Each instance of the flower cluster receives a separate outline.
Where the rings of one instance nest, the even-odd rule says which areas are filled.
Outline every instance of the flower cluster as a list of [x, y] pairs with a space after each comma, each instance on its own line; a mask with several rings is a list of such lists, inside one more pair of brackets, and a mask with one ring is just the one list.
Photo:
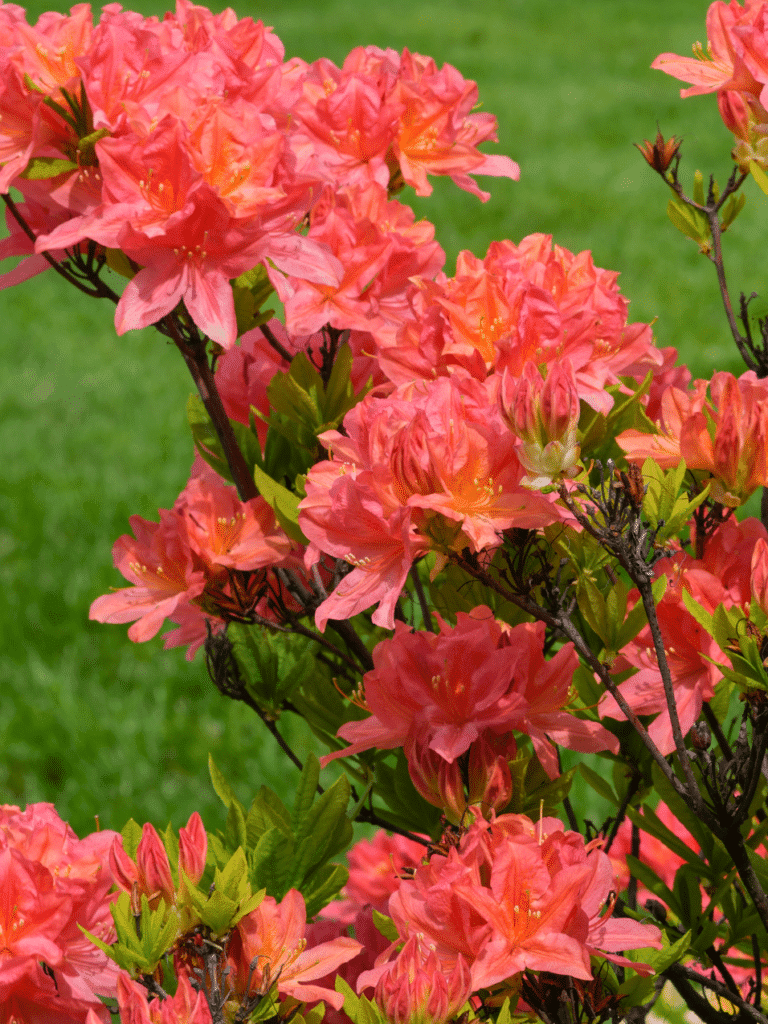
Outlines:
[[[324, 758], [322, 763], [374, 747], [380, 749], [404, 748], [413, 784], [428, 801], [446, 809], [457, 822], [462, 819], [468, 806], [480, 805], [485, 811], [507, 807], [513, 790], [508, 763], [516, 754], [515, 733], [528, 735], [545, 771], [554, 779], [559, 773], [556, 753], [551, 741], [579, 751], [618, 750], [618, 740], [597, 722], [579, 719], [567, 710], [573, 673], [578, 663], [572, 644], [566, 644], [548, 661], [543, 655], [544, 624], [526, 622], [512, 628], [496, 621], [489, 608], [477, 607], [470, 616], [459, 612], [454, 629], [438, 617], [439, 633], [412, 631], [403, 623], [396, 623], [394, 637], [379, 643], [373, 652], [374, 669], [363, 678], [364, 699], [371, 717], [343, 725], [338, 734], [351, 745]], [[462, 761], [469, 780], [469, 797], [464, 792]]]
[[118, 973], [116, 966], [81, 932], [81, 926], [108, 943], [114, 938], [109, 896], [113, 882], [107, 858], [116, 834], [105, 829], [80, 840], [50, 804], [31, 804], [23, 811], [11, 805], [0, 806], [0, 1017], [5, 1021], [49, 1021], [53, 1024], [67, 1024], [74, 1021], [91, 1024], [108, 1024], [110, 1016], [98, 996], [115, 996]]
[[274, 599], [280, 583], [267, 569], [275, 566], [300, 564], [287, 537], [276, 522], [273, 510], [261, 496], [241, 503], [235, 491], [200, 461], [172, 510], [161, 509], [159, 524], [132, 515], [130, 522], [135, 537], [124, 535], [115, 542], [113, 553], [115, 566], [134, 585], [96, 599], [91, 606], [90, 618], [103, 622], [134, 622], [128, 636], [139, 643], [155, 636], [167, 617], [180, 627], [166, 635], [166, 648], [188, 643], [190, 658], [206, 637], [206, 623], [215, 630], [222, 628], [225, 613], [231, 619], [255, 613], [274, 620]]
[[[582, 979], [592, 979], [591, 956], [630, 966], [630, 961], [617, 952], [646, 947], [661, 948], [657, 927], [611, 916], [610, 894], [615, 884], [610, 858], [599, 850], [600, 843], [585, 844], [582, 835], [566, 831], [558, 820], [545, 817], [535, 823], [523, 815], [503, 815], [490, 822], [476, 818], [457, 846], [432, 856], [427, 863], [416, 868], [413, 879], [403, 879], [389, 901], [389, 912], [401, 938], [379, 960], [378, 965], [358, 978], [358, 989], [375, 986], [376, 998], [386, 1008], [404, 998], [401, 977], [408, 963], [416, 976], [428, 974], [431, 954], [440, 965], [445, 987], [435, 989], [434, 1000], [455, 1008], [473, 991], [499, 986], [526, 970], [543, 970]], [[411, 989], [411, 999], [420, 1001], [421, 987]], [[643, 964], [631, 962], [633, 969], [643, 971]], [[449, 1020], [449, 1014], [429, 1019]], [[389, 1020], [408, 1019], [392, 1015]]]
[[[193, 322], [212, 339], [229, 348], [238, 336], [230, 280], [264, 263], [283, 300], [294, 295], [285, 273], [344, 294], [363, 309], [375, 299], [360, 300], [370, 280], [371, 262], [399, 267], [396, 275], [433, 271], [442, 251], [406, 222], [413, 216], [386, 197], [406, 182], [428, 195], [427, 174], [444, 174], [484, 199], [471, 174], [519, 176], [517, 165], [507, 157], [482, 155], [477, 144], [496, 138], [493, 115], [472, 112], [478, 89], [448, 65], [439, 70], [430, 58], [371, 47], [353, 51], [341, 69], [324, 59], [309, 65], [296, 59], [285, 62], [281, 40], [260, 22], [237, 18], [230, 8], [218, 16], [185, 0], [179, 0], [175, 14], [144, 18], [109, 4], [93, 26], [89, 4], [77, 5], [70, 16], [47, 14], [32, 28], [19, 7], [6, 5], [0, 12], [0, 38], [8, 67], [0, 96], [0, 131], [0, 192], [16, 186], [27, 200], [20, 210], [37, 235], [35, 249], [10, 217], [11, 236], [0, 251], [5, 256], [49, 252], [56, 258], [87, 240], [128, 257], [133, 275], [118, 304], [115, 321], [117, 333], [154, 324], [183, 300]], [[325, 190], [327, 214], [316, 218], [307, 235], [296, 230]], [[4, 283], [13, 284], [49, 265], [38, 255]], [[346, 257], [350, 243], [362, 259], [357, 272], [346, 270], [331, 249]], [[377, 240], [361, 246], [362, 232], [376, 222]]]

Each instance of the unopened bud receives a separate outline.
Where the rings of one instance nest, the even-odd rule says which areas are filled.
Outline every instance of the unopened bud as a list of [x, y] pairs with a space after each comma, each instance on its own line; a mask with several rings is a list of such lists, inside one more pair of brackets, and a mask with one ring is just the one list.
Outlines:
[[682, 141], [673, 135], [669, 140], [665, 140], [659, 130], [654, 143], [644, 139], [642, 144], [634, 144], [639, 150], [649, 165], [660, 174], [664, 175], [678, 152]]

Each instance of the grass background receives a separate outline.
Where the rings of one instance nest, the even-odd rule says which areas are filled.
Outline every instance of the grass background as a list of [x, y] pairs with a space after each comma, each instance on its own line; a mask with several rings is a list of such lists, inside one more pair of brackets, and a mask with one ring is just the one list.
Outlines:
[[[210, 828], [222, 822], [221, 810], [206, 776], [209, 751], [246, 803], [263, 781], [285, 794], [293, 784], [272, 741], [247, 709], [224, 700], [209, 683], [201, 656], [188, 665], [182, 651], [162, 652], [161, 640], [133, 646], [124, 628], [88, 622], [88, 607], [95, 597], [124, 582], [111, 565], [111, 544], [128, 529], [128, 515], [156, 518], [158, 506], [170, 507], [187, 478], [192, 453], [183, 409], [192, 384], [176, 351], [151, 330], [115, 336], [111, 305], [87, 300], [50, 272], [0, 294], [0, 453], [0, 738], [0, 804], [50, 800], [81, 835], [92, 829], [94, 813], [105, 827], [120, 829], [128, 817], [180, 826], [198, 808]], [[706, 3], [620, 0], [496, 0], [392, 0], [384, 6], [341, 0], [267, 0], [238, 6], [237, 12], [274, 26], [289, 56], [330, 57], [340, 64], [351, 47], [368, 44], [427, 53], [478, 81], [482, 105], [498, 117], [500, 146], [489, 148], [512, 156], [521, 166], [520, 182], [480, 179], [493, 196], [486, 205], [439, 179], [429, 200], [411, 198], [418, 213], [435, 222], [452, 271], [460, 248], [482, 255], [491, 241], [545, 231], [570, 250], [592, 249], [596, 265], [621, 271], [620, 283], [636, 320], [653, 320], [659, 346], [674, 344], [697, 377], [719, 369], [742, 370], [720, 308], [713, 268], [666, 220], [667, 191], [631, 145], [656, 133], [683, 135], [683, 176], [689, 187], [695, 167], [727, 179], [731, 142], [711, 97], [680, 100], [678, 83], [648, 66], [664, 50], [688, 54], [692, 43], [705, 37]], [[728, 275], [734, 293], [764, 290], [764, 274], [756, 262], [768, 201], [749, 181], [747, 210], [726, 237]], [[46, 9], [68, 10], [61, 2], [27, 5], [30, 23]], [[158, 3], [132, 4], [144, 14], [162, 14]], [[296, 748], [306, 754], [307, 738], [299, 733]]]

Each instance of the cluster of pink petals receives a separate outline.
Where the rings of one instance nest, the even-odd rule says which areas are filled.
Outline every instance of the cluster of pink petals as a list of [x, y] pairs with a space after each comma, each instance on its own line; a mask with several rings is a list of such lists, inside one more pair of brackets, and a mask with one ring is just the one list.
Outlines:
[[[749, 518], [740, 523], [728, 519], [707, 542], [702, 560], [695, 560], [682, 553], [657, 563], [656, 572], [668, 576], [667, 590], [656, 608], [682, 733], [686, 734], [699, 718], [704, 701], [711, 700], [722, 677], [717, 667], [727, 656], [687, 609], [682, 594], [684, 588], [710, 615], [719, 606], [748, 608], [750, 600], [750, 571], [754, 551], [768, 540], [768, 533], [759, 521]], [[634, 640], [624, 648], [615, 663], [617, 673], [631, 667], [638, 670], [618, 687], [632, 710], [639, 715], [656, 715], [648, 733], [663, 754], [670, 754], [675, 748], [669, 711], [649, 626], [645, 626]], [[615, 699], [607, 692], [599, 703], [600, 716], [621, 719], [625, 718]]]
[[[421, 863], [426, 851], [426, 846], [396, 834], [390, 835], [379, 829], [371, 840], [363, 839], [354, 844], [345, 857], [350, 875], [342, 891], [343, 899], [331, 903], [320, 912], [319, 919], [307, 927], [306, 935], [309, 948], [334, 938], [347, 935], [351, 925], [355, 938], [363, 944], [360, 954], [340, 967], [336, 972], [320, 980], [320, 984], [333, 989], [336, 976], [340, 976], [354, 989], [361, 973], [374, 967], [377, 956], [389, 947], [389, 942], [373, 923], [373, 910], [386, 915], [389, 898], [399, 887], [401, 876]], [[342, 1009], [338, 1011], [331, 1007], [326, 1009], [325, 1024], [350, 1024], [350, 1019]]]
[[372, 716], [342, 725], [338, 734], [351, 745], [327, 756], [320, 763], [375, 747], [381, 749], [403, 747], [418, 786], [418, 766], [425, 764], [420, 752], [428, 749], [435, 755], [434, 774], [453, 764], [483, 738], [497, 745], [499, 755], [505, 762], [516, 753], [514, 733], [529, 735], [542, 765], [552, 779], [559, 774], [557, 756], [551, 741], [579, 751], [618, 750], [618, 740], [598, 723], [579, 719], [565, 709], [578, 659], [570, 642], [547, 661], [542, 652], [545, 628], [543, 623], [524, 623], [511, 628], [496, 621], [488, 608], [478, 607], [469, 615], [459, 612], [454, 629], [437, 616], [439, 632], [413, 631], [403, 622], [396, 623], [394, 636], [373, 648], [374, 669], [363, 678], [364, 698]]
[[174, 880], [166, 850], [155, 828], [149, 823], [144, 824], [134, 860], [128, 857], [123, 847], [122, 836], [116, 835], [109, 852], [109, 866], [116, 884], [125, 892], [146, 896], [152, 910], [162, 901], [169, 905], [175, 904], [179, 888], [183, 891], [185, 884], [182, 873], [194, 884], [198, 883], [204, 871], [207, 852], [207, 836], [199, 812], [193, 812], [186, 826], [179, 829], [179, 844], [178, 869]]
[[35, 1024], [69, 1024], [74, 1021], [107, 1024], [111, 1018], [98, 996], [115, 996], [118, 968], [81, 931], [79, 925], [108, 943], [115, 937], [109, 908], [112, 879], [108, 865], [108, 853], [116, 834], [108, 829], [79, 840], [70, 827], [61, 820], [51, 804], [30, 804], [25, 811], [7, 804], [0, 809], [0, 1019]]
[[306, 564], [318, 561], [321, 551], [346, 560], [353, 568], [317, 610], [316, 623], [323, 630], [329, 618], [344, 619], [378, 603], [373, 622], [394, 629], [394, 606], [413, 562], [428, 551], [482, 551], [499, 546], [502, 532], [512, 527], [538, 528], [563, 519], [563, 511], [545, 496], [527, 491], [521, 484], [524, 471], [516, 453], [517, 440], [502, 421], [497, 405], [483, 385], [469, 378], [451, 376], [401, 386], [384, 397], [371, 393], [344, 418], [344, 433], [331, 430], [320, 436], [331, 457], [311, 468], [306, 481], [306, 497], [300, 505], [299, 525], [311, 542]]
[[356, 957], [362, 949], [361, 943], [344, 935], [309, 947], [306, 937], [306, 911], [304, 899], [298, 890], [290, 889], [279, 903], [266, 895], [258, 907], [239, 921], [228, 946], [229, 981], [236, 997], [266, 992], [274, 982], [280, 995], [311, 1004], [321, 1000], [338, 1011], [343, 1005], [343, 995], [319, 983], [331, 973], [335, 974], [340, 966]]
[[414, 210], [389, 197], [386, 189], [373, 182], [362, 188], [349, 188], [333, 191], [329, 185], [311, 212], [308, 238], [328, 247], [340, 261], [343, 271], [338, 283], [292, 280], [282, 287], [287, 327], [292, 334], [314, 333], [327, 323], [333, 327], [377, 334], [391, 332], [408, 314], [406, 295], [411, 277], [434, 276], [444, 266], [445, 254], [434, 238], [434, 226], [426, 220], [415, 221]]
[[713, 479], [710, 494], [713, 500], [730, 507], [741, 505], [757, 488], [768, 484], [768, 381], [758, 378], [753, 371], [747, 371], [738, 378], [727, 372], [716, 372], [710, 381], [697, 380], [687, 392], [675, 386], [668, 387], [661, 396], [657, 434], [647, 434], [630, 428], [617, 436], [617, 441], [627, 454], [628, 459], [638, 461], [651, 457], [663, 468], [675, 467], [683, 458], [688, 469], [705, 471]]
[[690, 84], [690, 88], [681, 90], [681, 97], [717, 92], [718, 105], [724, 122], [737, 138], [733, 156], [741, 166], [747, 167], [751, 159], [765, 166], [768, 159], [768, 45], [768, 4], [763, 0], [747, 0], [743, 6], [735, 0], [716, 0], [708, 9], [706, 21], [707, 43], [706, 51], [699, 42], [693, 46], [694, 57], [684, 57], [671, 53], [660, 53], [651, 66]]
[[419, 378], [429, 379], [461, 369], [482, 381], [489, 373], [507, 371], [516, 379], [522, 378], [527, 363], [543, 368], [569, 360], [573, 370], [579, 398], [601, 412], [610, 412], [611, 400], [605, 389], [626, 375], [642, 381], [649, 371], [669, 370], [664, 354], [654, 346], [649, 324], [627, 323], [628, 303], [616, 285], [617, 273], [595, 267], [589, 251], [574, 254], [552, 242], [551, 236], [533, 233], [516, 245], [509, 241], [493, 242], [483, 260], [466, 251], [460, 252], [454, 277], [418, 278], [410, 292], [410, 311], [396, 331], [376, 333], [381, 367], [396, 384]]
[[[216, 605], [231, 595], [230, 573], [262, 572], [270, 566], [300, 564], [292, 551], [292, 544], [277, 523], [272, 509], [262, 497], [240, 502], [233, 486], [228, 485], [199, 460], [191, 478], [171, 510], [161, 509], [159, 524], [134, 515], [129, 520], [135, 537], [123, 535], [114, 543], [113, 556], [116, 567], [133, 585], [96, 599], [91, 606], [90, 617], [98, 621], [115, 623], [134, 622], [127, 635], [135, 642], [147, 641], [156, 635], [166, 618], [178, 623], [181, 628], [180, 637], [171, 632], [166, 639], [166, 647], [189, 642], [191, 656], [206, 636], [206, 620], [217, 625]], [[261, 612], [270, 614], [265, 600], [261, 601]]]
[[[611, 916], [611, 893], [616, 887], [611, 861], [599, 848], [599, 842], [586, 844], [582, 835], [564, 831], [562, 822], [546, 817], [535, 823], [523, 815], [503, 815], [490, 823], [478, 818], [448, 855], [434, 854], [426, 865], [418, 866], [412, 879], [404, 879], [389, 901], [389, 912], [403, 941], [418, 935], [436, 955], [437, 968], [450, 980], [461, 961], [469, 968], [472, 992], [502, 984], [528, 968], [587, 980], [593, 978], [590, 957], [600, 957], [650, 973], [642, 964], [632, 963], [616, 952], [662, 945], [657, 927]], [[384, 976], [397, 969], [396, 942], [373, 969], [358, 979], [358, 990], [380, 985]]]
[[[218, 16], [185, 0], [178, 0], [175, 14], [145, 18], [109, 3], [94, 27], [89, 4], [77, 5], [70, 16], [46, 13], [34, 27], [27, 25], [22, 8], [5, 4], [0, 10], [0, 39], [7, 71], [0, 89], [0, 145], [0, 192], [16, 186], [35, 207], [21, 212], [36, 217], [39, 233], [34, 253], [50, 252], [57, 258], [86, 240], [124, 252], [139, 268], [118, 302], [115, 323], [118, 334], [157, 322], [182, 300], [197, 327], [224, 348], [232, 345], [238, 335], [230, 281], [262, 262], [284, 299], [292, 293], [283, 275], [335, 288], [343, 269], [327, 244], [297, 230], [323, 189], [358, 189], [380, 208], [389, 191], [408, 181], [421, 194], [429, 193], [426, 174], [449, 174], [458, 185], [485, 199], [470, 174], [519, 176], [518, 166], [507, 157], [482, 155], [476, 146], [496, 139], [493, 115], [472, 112], [478, 90], [449, 65], [439, 70], [429, 57], [370, 48], [353, 52], [341, 70], [324, 59], [313, 65], [284, 60], [284, 47], [271, 30], [228, 9]], [[78, 133], [45, 100], [67, 107], [64, 91], [87, 104], [81, 134], [101, 133], [83, 150]], [[77, 166], [41, 183], [19, 177], [34, 159], [69, 161]], [[16, 221], [9, 218], [10, 237], [0, 250], [1, 257], [31, 253]], [[401, 238], [399, 226], [392, 237], [390, 268], [395, 265], [398, 246], [406, 252], [404, 273], [418, 240]], [[428, 272], [440, 248], [431, 243], [429, 259], [417, 258], [410, 273]], [[5, 280], [5, 286], [48, 266], [40, 259]]]
[[[126, 973], [120, 972], [117, 985], [117, 997], [120, 1020], [126, 1024], [211, 1024], [212, 1019], [208, 1003], [203, 992], [194, 989], [189, 978], [183, 974], [179, 976], [177, 990], [173, 996], [162, 999], [156, 998], [148, 1002], [146, 988], [130, 978]], [[97, 1024], [96, 1016], [87, 1018], [85, 1024]]]

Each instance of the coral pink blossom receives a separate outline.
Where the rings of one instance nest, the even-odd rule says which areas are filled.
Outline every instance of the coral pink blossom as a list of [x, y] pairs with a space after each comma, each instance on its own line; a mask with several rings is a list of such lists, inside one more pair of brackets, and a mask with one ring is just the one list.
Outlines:
[[651, 66], [684, 81], [692, 83], [691, 87], [680, 92], [683, 98], [715, 91], [742, 90], [759, 92], [760, 88], [746, 66], [740, 54], [743, 49], [737, 34], [733, 30], [743, 12], [738, 3], [726, 3], [718, 0], [709, 7], [706, 20], [707, 53], [699, 43], [694, 46], [695, 58], [682, 57], [672, 53], [662, 53], [653, 62]]
[[[712, 477], [711, 498], [729, 507], [739, 506], [759, 487], [768, 484], [768, 383], [749, 370], [738, 378], [726, 372], [715, 373], [710, 382], [696, 381], [692, 391], [686, 394], [671, 386], [661, 399], [661, 433], [653, 435], [630, 429], [617, 436], [617, 440], [630, 459], [654, 458], [662, 468], [673, 466], [684, 458], [688, 469], [707, 471]], [[712, 402], [705, 400], [708, 386]]]
[[96, 1024], [107, 1024], [110, 1017], [98, 996], [114, 996], [118, 972], [115, 964], [81, 932], [79, 925], [106, 942], [114, 941], [114, 929], [109, 909], [112, 880], [107, 864], [108, 850], [117, 833], [105, 830], [80, 840], [49, 804], [32, 804], [23, 812], [11, 805], [0, 807], [0, 937], [0, 1019], [7, 1021], [60, 1024], [76, 1021], [85, 1022], [90, 1014]]
[[291, 888], [279, 904], [270, 895], [265, 897], [256, 909], [241, 919], [237, 925], [228, 948], [228, 961], [231, 968], [230, 981], [236, 995], [243, 996], [247, 993], [264, 992], [274, 984], [281, 996], [289, 996], [303, 1002], [313, 1003], [321, 1000], [338, 1010], [343, 1004], [343, 995], [315, 983], [358, 954], [362, 948], [359, 942], [345, 936], [305, 949], [306, 912], [303, 895]]
[[[661, 948], [658, 928], [611, 916], [614, 875], [610, 860], [594, 842], [586, 846], [582, 835], [564, 831], [560, 821], [545, 817], [535, 824], [523, 815], [504, 815], [490, 823], [478, 818], [447, 856], [433, 854], [428, 864], [417, 868], [413, 880], [404, 880], [389, 902], [389, 911], [402, 940], [421, 935], [435, 953], [442, 972], [450, 977], [461, 957], [470, 968], [473, 991], [506, 982], [525, 969], [539, 970], [585, 979], [592, 979], [591, 956], [630, 965], [617, 951], [643, 947]], [[358, 989], [377, 985], [388, 965], [381, 957], [377, 967], [359, 977]], [[630, 964], [636, 971], [649, 972], [642, 964]]]
[[505, 629], [493, 619], [489, 608], [478, 608], [470, 616], [459, 612], [455, 629], [450, 627], [438, 617], [439, 633], [413, 632], [403, 623], [396, 623], [394, 637], [380, 642], [373, 651], [374, 670], [364, 675], [363, 686], [370, 718], [344, 724], [338, 734], [352, 743], [348, 748], [326, 756], [321, 763], [374, 747], [388, 749], [417, 743], [430, 749], [451, 764], [484, 734], [507, 736], [514, 731], [530, 735], [540, 760], [552, 778], [557, 774], [557, 759], [549, 739], [578, 750], [618, 749], [617, 740], [597, 723], [580, 719], [564, 710], [577, 660], [572, 644], [566, 644], [551, 660], [543, 659], [544, 625], [528, 623]]
[[125, 534], [114, 543], [113, 552], [115, 567], [134, 585], [96, 599], [91, 605], [89, 617], [98, 621], [114, 623], [136, 622], [127, 632], [132, 641], [146, 641], [157, 634], [164, 620], [180, 607], [201, 595], [205, 587], [205, 575], [201, 563], [193, 561], [193, 553], [179, 513], [162, 509], [159, 524], [148, 521], [139, 516], [132, 516], [129, 521], [136, 539]]
[[524, 471], [516, 454], [517, 439], [509, 432], [484, 388], [475, 381], [451, 377], [402, 386], [384, 399], [371, 393], [344, 418], [344, 432], [329, 431], [319, 437], [332, 456], [311, 469], [306, 480], [307, 498], [300, 504], [300, 526], [312, 543], [306, 559], [316, 561], [321, 551], [344, 559], [355, 568], [317, 610], [316, 623], [323, 629], [328, 618], [346, 618], [379, 601], [373, 622], [394, 628], [394, 605], [414, 560], [434, 548], [445, 561], [450, 551], [493, 549], [499, 545], [503, 531], [514, 526], [534, 529], [565, 518], [567, 514], [547, 497], [527, 491], [520, 483]]
[[156, 998], [148, 1001], [146, 988], [122, 972], [118, 981], [118, 1006], [123, 1024], [211, 1024], [212, 1018], [204, 993], [193, 988], [189, 978], [185, 974], [180, 975], [177, 988], [174, 996], [163, 999]]
[[533, 233], [516, 245], [509, 241], [493, 242], [483, 260], [464, 250], [458, 256], [456, 273], [451, 279], [439, 274], [434, 280], [416, 277], [409, 297], [410, 311], [396, 331], [374, 332], [379, 349], [379, 359], [384, 370], [395, 383], [456, 373], [459, 367], [479, 380], [503, 371], [520, 381], [529, 362], [545, 373], [567, 359], [572, 366], [578, 398], [605, 414], [613, 407], [607, 387], [620, 385], [622, 375], [640, 380], [670, 362], [654, 345], [649, 325], [627, 323], [628, 303], [617, 288], [617, 273], [595, 267], [589, 251], [574, 254], [552, 242], [551, 236]]

